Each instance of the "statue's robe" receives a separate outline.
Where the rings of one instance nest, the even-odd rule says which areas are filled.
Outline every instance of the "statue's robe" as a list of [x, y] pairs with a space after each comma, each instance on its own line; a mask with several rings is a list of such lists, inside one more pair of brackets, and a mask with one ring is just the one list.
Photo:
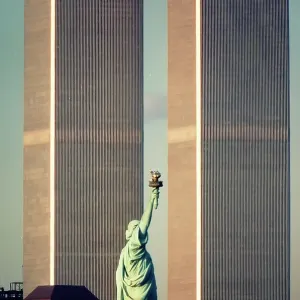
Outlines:
[[132, 235], [126, 245], [122, 250], [116, 275], [117, 291], [117, 300], [157, 300], [157, 290], [153, 264], [150, 254], [146, 250], [146, 245], [148, 241], [148, 234], [142, 239], [139, 226], [137, 226], [133, 231]]

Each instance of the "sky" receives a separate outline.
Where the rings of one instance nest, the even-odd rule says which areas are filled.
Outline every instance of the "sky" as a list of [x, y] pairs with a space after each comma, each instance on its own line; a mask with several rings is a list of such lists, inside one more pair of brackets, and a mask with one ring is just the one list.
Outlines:
[[[23, 128], [23, 55], [24, 48], [23, 29], [23, 0], [0, 0], [0, 149], [0, 286], [8, 287], [9, 282], [22, 280], [22, 204], [23, 152], [22, 140]], [[144, 31], [145, 109], [145, 179], [150, 168], [160, 168], [166, 184], [161, 193], [160, 206], [154, 214], [150, 235], [149, 250], [152, 255], [156, 269], [159, 293], [161, 299], [167, 299], [167, 167], [167, 0], [145, 0]], [[290, 32], [291, 44], [290, 48], [291, 62], [291, 173], [291, 192], [292, 244], [291, 248], [293, 299], [300, 295], [300, 290], [293, 277], [300, 269], [300, 224], [299, 220], [300, 204], [300, 176], [298, 176], [300, 168], [300, 133], [300, 98], [300, 40], [299, 36], [300, 26], [300, 0], [290, 0]], [[145, 188], [145, 199], [148, 200], [149, 191]]]
[[[145, 118], [144, 129], [144, 176], [146, 181], [149, 177], [149, 170], [154, 168], [160, 170], [162, 174], [162, 179], [164, 182], [164, 186], [161, 191], [158, 209], [154, 211], [152, 222], [150, 229], [148, 250], [151, 254], [154, 264], [158, 288], [158, 294], [161, 299], [167, 299], [167, 290], [168, 280], [167, 269], [168, 265], [167, 246], [167, 232], [168, 228], [167, 219], [167, 187], [167, 108], [167, 0], [144, 0], [144, 107]], [[145, 205], [149, 198], [149, 188], [145, 187]]]
[[1, 42], [0, 51], [0, 189], [1, 193], [0, 202], [0, 286], [8, 287], [9, 282], [22, 280], [22, 209], [23, 151], [23, 76], [24, 41], [23, 34], [23, 1], [15, 0], [5, 0], [0, 2], [0, 38]]
[[[24, 29], [23, 0], [0, 0], [0, 140], [0, 188], [1, 192], [0, 205], [0, 286], [9, 287], [9, 283], [13, 281], [22, 281], [22, 216], [23, 144], [23, 90], [24, 40], [23, 33]], [[144, 155], [145, 181], [145, 201], [149, 200], [149, 189], [146, 184], [149, 176], [149, 169], [158, 168], [162, 173], [163, 180], [167, 178], [167, 122], [166, 118], [167, 98], [167, 0], [145, 0], [144, 5], [144, 93], [145, 115], [144, 135], [145, 149]], [[149, 250], [155, 264], [159, 295], [163, 299], [167, 299], [167, 184], [160, 194], [160, 206], [154, 213], [150, 235]]]

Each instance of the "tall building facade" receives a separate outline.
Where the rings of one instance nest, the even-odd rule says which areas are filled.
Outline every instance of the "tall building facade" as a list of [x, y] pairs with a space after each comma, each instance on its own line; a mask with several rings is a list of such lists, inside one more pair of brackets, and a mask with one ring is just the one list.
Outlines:
[[181, 1], [169, 0], [169, 89], [168, 93], [169, 145], [169, 299], [236, 300], [250, 299], [263, 300], [281, 300], [290, 299], [290, 154], [289, 35], [289, 5], [288, 1], [187, 0]]
[[124, 235], [127, 223], [132, 219], [139, 218], [143, 207], [143, 2], [139, 0], [120, 1], [116, 0], [25, 0], [25, 89], [24, 112], [24, 290], [25, 296], [39, 285], [65, 284], [84, 285], [101, 299], [115, 299], [115, 273], [120, 253], [125, 241]]

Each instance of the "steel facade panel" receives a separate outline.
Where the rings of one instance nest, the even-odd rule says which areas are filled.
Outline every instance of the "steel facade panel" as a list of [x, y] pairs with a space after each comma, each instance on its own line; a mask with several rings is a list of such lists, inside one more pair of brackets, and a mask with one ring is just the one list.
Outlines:
[[124, 244], [124, 233], [126, 225], [130, 220], [141, 216], [143, 204], [143, 38], [142, 14], [143, 7], [141, 2], [134, 0], [124, 3], [117, 1], [66, 1], [56, 1], [56, 21], [55, 128], [55, 283], [85, 285], [101, 299], [115, 299], [115, 272], [121, 249]]
[[240, 1], [202, 0], [202, 172], [202, 279], [202, 299], [231, 299], [284, 300], [289, 299], [289, 169], [289, 43], [288, 20], [288, 1]]

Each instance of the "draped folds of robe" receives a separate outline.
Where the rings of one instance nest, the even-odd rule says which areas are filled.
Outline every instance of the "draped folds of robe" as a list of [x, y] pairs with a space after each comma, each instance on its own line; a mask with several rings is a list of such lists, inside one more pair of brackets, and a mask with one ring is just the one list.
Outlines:
[[153, 264], [150, 254], [146, 250], [146, 245], [148, 241], [148, 235], [143, 238], [141, 236], [139, 225], [134, 230], [129, 240], [121, 253], [119, 263], [116, 274], [117, 294], [117, 300], [157, 300], [157, 290]]

